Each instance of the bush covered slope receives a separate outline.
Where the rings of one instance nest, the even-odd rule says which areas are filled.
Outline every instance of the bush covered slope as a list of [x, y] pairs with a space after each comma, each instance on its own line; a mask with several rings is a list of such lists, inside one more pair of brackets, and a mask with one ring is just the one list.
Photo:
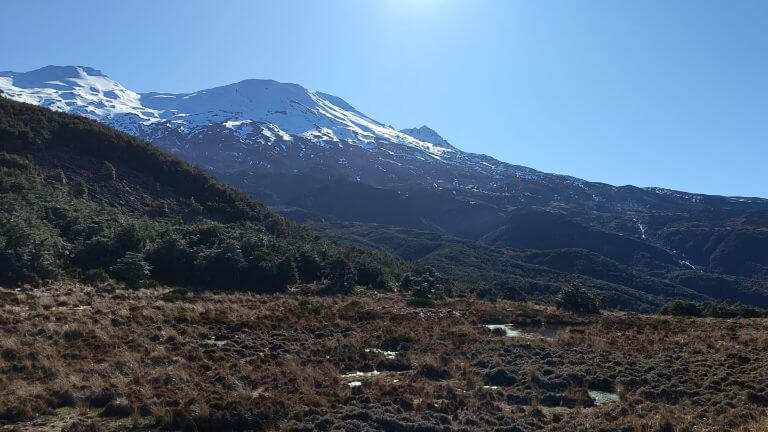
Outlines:
[[324, 235], [360, 247], [389, 252], [418, 265], [431, 267], [451, 278], [467, 289], [486, 290], [498, 290], [499, 282], [520, 291], [530, 298], [551, 301], [560, 290], [571, 285], [586, 287], [599, 297], [604, 307], [645, 312], [651, 312], [670, 299], [683, 299], [696, 302], [711, 300], [743, 303], [768, 308], [768, 282], [694, 271], [665, 270], [643, 273], [632, 267], [620, 263], [593, 252], [581, 249], [523, 250], [493, 248], [474, 241], [458, 239], [445, 235], [375, 224], [329, 224], [313, 223], [309, 227]]
[[215, 180], [202, 171], [137, 139], [90, 120], [0, 98], [0, 284], [35, 283], [60, 276], [64, 272], [95, 278], [104, 277], [104, 273], [133, 285], [147, 284], [151, 281], [216, 289], [238, 289], [265, 292], [282, 290], [292, 283], [328, 281], [337, 289], [349, 289], [352, 283], [383, 288], [399, 278], [400, 262], [382, 255], [338, 246], [274, 214], [242, 193]]

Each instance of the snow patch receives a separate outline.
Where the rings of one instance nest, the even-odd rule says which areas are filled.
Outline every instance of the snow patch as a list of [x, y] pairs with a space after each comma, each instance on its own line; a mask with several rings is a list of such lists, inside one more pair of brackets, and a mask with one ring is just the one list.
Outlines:
[[646, 239], [646, 232], [645, 228], [641, 223], [637, 222], [637, 226], [640, 231], [641, 237], [642, 239]]

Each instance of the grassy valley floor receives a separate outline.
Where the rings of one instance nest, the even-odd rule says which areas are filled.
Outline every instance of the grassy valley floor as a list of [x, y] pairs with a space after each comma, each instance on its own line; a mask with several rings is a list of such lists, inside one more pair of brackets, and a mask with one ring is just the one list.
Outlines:
[[212, 293], [196, 295], [166, 289], [122, 290], [106, 286], [94, 287], [72, 282], [21, 291], [0, 290], [0, 431], [66, 431], [180, 430], [191, 431], [249, 430], [516, 431], [765, 431], [768, 426], [768, 320], [683, 319], [610, 312], [594, 318], [576, 317], [534, 304], [453, 299], [423, 306], [397, 294], [358, 292], [355, 296], [321, 297], [312, 294], [310, 285], [283, 295]]

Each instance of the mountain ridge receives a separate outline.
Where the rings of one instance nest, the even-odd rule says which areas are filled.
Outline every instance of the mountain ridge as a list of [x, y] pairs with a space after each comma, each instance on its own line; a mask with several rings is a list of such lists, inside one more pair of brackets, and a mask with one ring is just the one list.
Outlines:
[[[318, 91], [311, 91], [298, 84], [280, 82], [270, 79], [245, 79], [234, 83], [186, 93], [152, 92], [139, 93], [130, 90], [110, 78], [100, 70], [86, 66], [55, 66], [51, 65], [28, 72], [0, 71], [0, 89], [6, 97], [19, 101], [45, 106], [52, 109], [87, 116], [106, 123], [120, 130], [145, 138], [156, 138], [159, 133], [146, 130], [149, 125], [160, 124], [166, 129], [173, 128], [175, 124], [183, 124], [187, 127], [198, 125], [223, 125], [241, 135], [248, 134], [248, 123], [264, 123], [267, 127], [276, 126], [281, 137], [289, 141], [288, 135], [299, 135], [314, 141], [347, 141], [369, 147], [378, 139], [390, 139], [398, 143], [413, 146], [436, 159], [454, 153], [475, 157], [490, 168], [495, 164], [507, 165], [518, 168], [516, 175], [553, 175], [581, 183], [606, 185], [604, 183], [588, 181], [571, 176], [547, 173], [497, 160], [490, 156], [459, 151], [435, 131], [427, 126], [398, 130], [370, 118], [339, 97]], [[332, 128], [330, 135], [327, 129], [319, 124], [290, 125], [283, 117], [287, 115], [270, 101], [267, 105], [276, 109], [267, 109], [260, 116], [230, 108], [242, 108], [230, 101], [242, 91], [266, 85], [293, 96], [306, 96], [279, 101], [284, 105], [293, 105], [302, 108], [310, 108], [310, 114], [317, 114], [316, 108], [308, 106], [313, 96], [329, 104], [360, 117], [361, 121], [375, 128], [375, 133], [359, 129], [358, 125], [343, 123], [349, 129], [340, 136]], [[203, 96], [215, 96], [232, 89], [225, 99], [230, 106], [217, 106], [213, 109], [184, 112], [178, 109], [195, 105], [188, 100]], [[644, 187], [659, 194], [681, 194], [706, 196], [706, 194], [685, 192], [661, 187]], [[86, 84], [91, 85], [91, 97], [80, 99], [69, 94], [83, 88]], [[735, 199], [768, 201], [762, 197], [728, 196]], [[64, 90], [65, 96], [58, 95], [43, 89]], [[134, 121], [125, 121], [123, 115], [135, 115]], [[250, 103], [265, 103], [251, 95]], [[54, 83], [61, 80], [72, 81], [75, 85]], [[340, 113], [326, 112], [331, 119]], [[99, 78], [94, 85], [88, 78]], [[115, 100], [126, 102], [119, 105]], [[57, 89], [49, 86], [65, 87]], [[101, 110], [92, 107], [101, 106]]]
[[[96, 69], [79, 66], [48, 66], [29, 72], [3, 72], [0, 77], [0, 88], [6, 96], [19, 101], [45, 106], [55, 110], [83, 115], [105, 122], [118, 129], [138, 136], [153, 125], [192, 127], [216, 123], [253, 121], [276, 125], [287, 133], [336, 141], [343, 139], [363, 146], [380, 139], [387, 139], [406, 145], [417, 147], [432, 154], [444, 152], [432, 144], [420, 141], [373, 120], [358, 111], [341, 98], [320, 92], [312, 92], [297, 84], [258, 79], [247, 79], [234, 83], [188, 93], [173, 93], [161, 92], [139, 93], [129, 90]], [[134, 119], [121, 119], [121, 115], [134, 115]], [[100, 107], [90, 109], [84, 105]]]
[[[497, 248], [520, 246], [519, 233], [544, 227], [531, 225], [509, 229], [517, 209], [533, 209], [566, 216], [576, 222], [562, 246], [590, 248], [582, 228], [624, 236], [667, 250], [683, 269], [728, 269], [740, 276], [768, 274], [768, 265], [754, 252], [742, 257], [742, 243], [751, 251], [758, 250], [767, 242], [760, 231], [768, 227], [768, 199], [714, 196], [653, 187], [617, 186], [537, 170], [496, 160], [489, 156], [460, 151], [427, 126], [400, 131], [368, 117], [339, 97], [272, 80], [247, 80], [190, 93], [135, 93], [90, 67], [48, 67], [38, 71], [0, 74], [0, 89], [6, 97], [88, 117], [145, 140], [204, 169], [277, 208], [305, 216], [374, 223], [390, 223], [416, 229], [427, 229], [479, 241], [493, 237]], [[366, 202], [381, 209], [376, 215], [356, 207]], [[373, 203], [372, 196], [378, 196], [384, 201]], [[433, 203], [435, 208], [425, 208], [423, 203]], [[420, 197], [420, 204], [408, 196]], [[738, 266], [740, 258], [749, 262]]]

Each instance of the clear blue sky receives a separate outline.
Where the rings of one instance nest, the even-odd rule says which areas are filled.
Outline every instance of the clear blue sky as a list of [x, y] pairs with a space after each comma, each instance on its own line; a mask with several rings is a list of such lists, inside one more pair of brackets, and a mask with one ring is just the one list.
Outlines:
[[768, 1], [594, 0], [445, 0], [115, 1], [73, 1], [1, 0], [0, 70], [26, 71], [49, 64], [93, 66], [136, 91], [191, 91], [250, 78], [271, 78], [338, 95], [372, 117], [399, 128], [427, 124], [463, 150], [486, 153], [508, 162], [618, 185], [660, 186], [697, 192], [768, 197]]

